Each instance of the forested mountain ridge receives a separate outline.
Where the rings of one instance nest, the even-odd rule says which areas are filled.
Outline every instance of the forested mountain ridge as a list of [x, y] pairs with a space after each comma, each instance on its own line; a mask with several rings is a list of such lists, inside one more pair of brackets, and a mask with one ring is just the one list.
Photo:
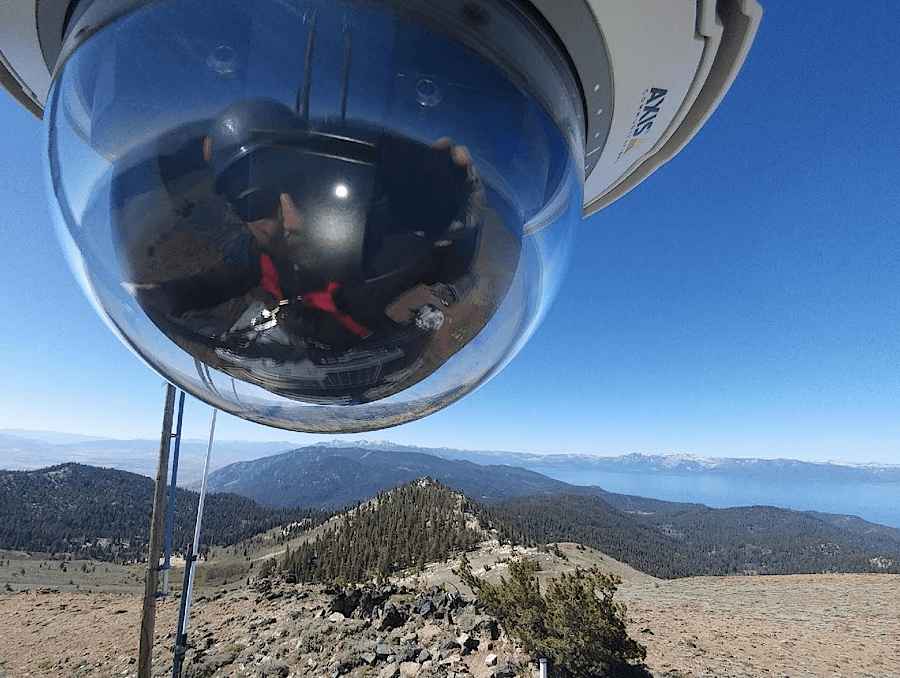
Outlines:
[[450, 488], [464, 493], [476, 501], [488, 503], [510, 496], [527, 495], [573, 491], [573, 486], [526, 469], [502, 465], [484, 466], [463, 460], [450, 460], [420, 452], [372, 449], [352, 446], [341, 447], [318, 445], [293, 450], [277, 455], [231, 464], [209, 474], [210, 490], [233, 492], [270, 506], [293, 506], [337, 509], [353, 505], [412, 480], [425, 476], [433, 478]]
[[682, 533], [695, 531], [703, 527], [734, 530], [736, 525], [744, 525], [746, 531], [816, 533], [827, 539], [833, 538], [846, 541], [850, 546], [877, 551], [900, 553], [900, 528], [873, 523], [855, 516], [824, 513], [812, 511], [797, 511], [767, 506], [752, 506], [729, 508], [712, 508], [701, 504], [669, 502], [630, 495], [602, 492], [597, 495], [616, 508], [639, 519], [648, 524]]
[[[644, 572], [663, 578], [704, 575], [757, 574], [790, 574], [832, 572], [883, 572], [900, 573], [900, 529], [871, 524], [849, 516], [833, 516], [768, 507], [750, 507], [715, 509], [696, 504], [681, 504], [606, 493], [602, 497], [574, 495], [510, 498], [492, 506], [489, 514], [540, 542], [573, 541], [595, 548]], [[849, 522], [851, 527], [842, 527], [840, 522]]]
[[[604, 492], [597, 488], [578, 488], [582, 493], [567, 493], [565, 483], [550, 481], [562, 489], [555, 492], [535, 474], [526, 475], [527, 486], [516, 485], [518, 475], [508, 467], [482, 467], [472, 464], [479, 477], [477, 486], [491, 492], [491, 484], [505, 484], [506, 499], [485, 504], [467, 500], [478, 520], [492, 525], [500, 538], [522, 543], [580, 542], [650, 574], [667, 578], [706, 574], [850, 572], [900, 572], [900, 529], [871, 524], [854, 517], [819, 514], [764, 507], [713, 509], [697, 504], [682, 504]], [[149, 478], [117, 470], [66, 464], [36, 471], [0, 473], [0, 548], [52, 552], [67, 552], [97, 559], [127, 561], [145, 559], [154, 481]], [[332, 514], [310, 508], [274, 509], [232, 494], [209, 494], [202, 533], [202, 545], [231, 545], [272, 527], [299, 522], [304, 526], [319, 524]], [[336, 544], [355, 543], [353, 558], [358, 571], [371, 571], [371, 551], [390, 541], [389, 567], [409, 561], [407, 543], [415, 538], [389, 539], [361, 520], [350, 520]], [[430, 545], [424, 557], [416, 550], [412, 565], [442, 546], [430, 537], [442, 531], [456, 535], [459, 518], [449, 518], [445, 524], [411, 501], [402, 522], [418, 529]], [[179, 489], [175, 541], [176, 551], [186, 545], [193, 528], [197, 494]], [[399, 458], [403, 473], [418, 472], [413, 459]], [[329, 549], [320, 545], [312, 560], [325, 563]], [[379, 551], [376, 572], [383, 572], [384, 554]], [[352, 458], [341, 461], [359, 473]], [[380, 482], [389, 477], [390, 469], [383, 468]], [[532, 487], [542, 488], [538, 493], [525, 496]], [[452, 543], [468, 540], [454, 537]]]
[[[68, 463], [34, 471], [0, 471], [0, 548], [48, 552], [65, 552], [101, 560], [127, 561], [144, 559], [146, 555], [155, 482], [144, 476], [122, 471]], [[211, 545], [231, 545], [267, 529], [292, 522], [319, 523], [331, 514], [322, 511], [302, 509], [274, 509], [235, 494], [213, 494], [208, 496], [204, 511], [201, 550]], [[176, 497], [176, 515], [173, 543], [175, 551], [183, 549], [192, 537], [198, 499], [197, 493], [179, 488]]]
[[298, 547], [288, 552], [279, 564], [281, 570], [298, 581], [309, 582], [360, 582], [375, 578], [384, 578], [398, 571], [414, 567], [422, 570], [426, 563], [443, 562], [453, 555], [490, 538], [508, 538], [508, 534], [492, 528], [483, 508], [462, 494], [454, 492], [435, 481], [427, 478], [411, 482], [384, 493], [354, 509], [345, 512], [324, 530], [318, 530], [315, 539], [302, 542]]

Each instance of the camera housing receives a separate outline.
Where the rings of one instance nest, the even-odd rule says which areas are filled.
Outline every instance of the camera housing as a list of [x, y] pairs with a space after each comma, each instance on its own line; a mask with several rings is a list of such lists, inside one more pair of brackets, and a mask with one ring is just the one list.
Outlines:
[[58, 209], [57, 229], [77, 277], [107, 323], [138, 356], [171, 382], [220, 409], [264, 424], [301, 431], [353, 432], [400, 424], [440, 409], [481, 385], [514, 357], [541, 320], [563, 273], [575, 225], [633, 188], [687, 143], [718, 103], [740, 68], [762, 13], [755, 0], [658, 2], [598, 0], [455, 0], [203, 1], [49, 0], [40, 3], [10, 2], [0, 6], [0, 85], [44, 122], [50, 189]]

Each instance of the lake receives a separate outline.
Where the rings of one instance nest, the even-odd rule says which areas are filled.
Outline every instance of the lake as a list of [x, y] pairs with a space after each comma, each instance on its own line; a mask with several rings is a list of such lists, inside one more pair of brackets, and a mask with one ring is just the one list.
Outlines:
[[782, 482], [752, 477], [730, 478], [721, 475], [705, 474], [674, 474], [639, 472], [624, 473], [581, 469], [567, 469], [539, 467], [534, 466], [531, 470], [574, 485], [596, 485], [610, 492], [647, 497], [676, 502], [698, 503], [717, 508], [759, 505], [772, 506], [803, 511], [812, 510], [829, 513], [855, 515], [868, 521], [900, 528], [900, 483], [843, 483], [820, 481], [793, 480]]

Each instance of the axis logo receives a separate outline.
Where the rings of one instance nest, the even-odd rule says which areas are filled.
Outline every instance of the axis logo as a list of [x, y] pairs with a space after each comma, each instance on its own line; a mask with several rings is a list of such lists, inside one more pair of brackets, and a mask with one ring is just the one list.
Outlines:
[[643, 95], [625, 142], [616, 159], [617, 161], [637, 148], [646, 140], [647, 134], [651, 129], [664, 102], [668, 90], [654, 87], [644, 91]]

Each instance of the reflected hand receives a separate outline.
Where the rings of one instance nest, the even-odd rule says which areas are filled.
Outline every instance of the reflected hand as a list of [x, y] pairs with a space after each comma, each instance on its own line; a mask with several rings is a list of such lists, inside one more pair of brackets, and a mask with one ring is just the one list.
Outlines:
[[473, 164], [471, 155], [467, 147], [462, 145], [454, 145], [451, 137], [441, 137], [431, 145], [434, 150], [444, 151], [449, 154], [455, 165], [466, 170], [466, 178], [465, 185], [466, 197], [462, 208], [443, 234], [435, 243], [435, 247], [447, 247], [467, 230], [476, 228], [482, 222], [485, 206], [485, 196], [482, 182]]

